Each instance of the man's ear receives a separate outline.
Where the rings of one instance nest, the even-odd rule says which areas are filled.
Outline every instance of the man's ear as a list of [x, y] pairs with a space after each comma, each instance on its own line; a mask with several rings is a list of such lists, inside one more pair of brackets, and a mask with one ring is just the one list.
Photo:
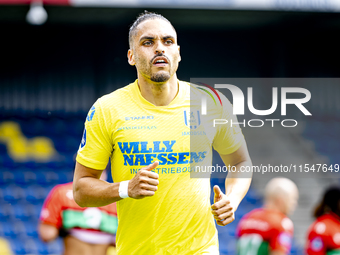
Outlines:
[[129, 49], [127, 55], [128, 59], [128, 63], [132, 66], [134, 66], [136, 64], [135, 61], [133, 51], [132, 49]]
[[180, 48], [180, 46], [178, 46], [179, 58], [179, 63], [181, 61]]

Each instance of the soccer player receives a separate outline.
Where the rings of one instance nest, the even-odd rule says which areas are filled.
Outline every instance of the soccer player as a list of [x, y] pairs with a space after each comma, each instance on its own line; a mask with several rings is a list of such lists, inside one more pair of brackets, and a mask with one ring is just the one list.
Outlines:
[[[109, 248], [111, 249], [115, 242], [115, 236], [117, 228], [117, 212], [115, 203], [103, 207], [95, 208], [81, 208], [74, 200], [73, 195], [72, 182], [55, 186], [51, 191], [45, 201], [40, 216], [40, 222], [38, 228], [38, 232], [40, 237], [43, 241], [48, 242], [55, 240], [58, 236], [62, 236], [64, 240], [64, 254], [101, 255], [106, 255]], [[105, 180], [106, 172], [103, 172], [101, 179]]]
[[306, 245], [306, 254], [311, 255], [340, 255], [340, 187], [332, 187], [327, 189], [320, 204], [316, 208], [314, 214], [316, 221], [310, 226], [307, 237], [308, 239]]
[[286, 216], [294, 211], [297, 203], [298, 195], [298, 190], [294, 182], [286, 178], [274, 178], [266, 185], [265, 192], [265, 202], [263, 208], [253, 210], [242, 218], [237, 228], [237, 234], [238, 238], [237, 247], [237, 254], [240, 255], [252, 254], [257, 255], [282, 255], [289, 254], [293, 235], [293, 222]]
[[[118, 218], [119, 224], [117, 234], [117, 251], [118, 255], [167, 254], [219, 254], [218, 247], [217, 232], [214, 221], [214, 216], [218, 225], [226, 225], [234, 220], [234, 213], [249, 187], [252, 178], [240, 178], [240, 168], [252, 165], [244, 139], [239, 127], [223, 125], [213, 128], [212, 119], [232, 119], [237, 122], [236, 118], [231, 115], [232, 109], [230, 102], [221, 94], [215, 94], [215, 98], [208, 98], [207, 116], [192, 110], [191, 106], [201, 102], [190, 100], [209, 94], [195, 86], [177, 79], [176, 72], [181, 59], [175, 29], [167, 19], [158, 14], [146, 12], [138, 17], [131, 27], [129, 33], [128, 63], [136, 67], [138, 80], [97, 100], [90, 110], [85, 123], [83, 138], [78, 151], [74, 179], [74, 192], [76, 202], [81, 206], [101, 206], [117, 201]], [[190, 178], [193, 172], [193, 166], [211, 165], [212, 157], [212, 146], [218, 151], [226, 165], [234, 166], [238, 170], [229, 173], [226, 179], [226, 194], [223, 194], [218, 186], [214, 187], [215, 203], [210, 206], [210, 178]], [[105, 167], [111, 156], [113, 184], [109, 184], [99, 180], [100, 173]], [[222, 103], [210, 108], [213, 101], [218, 102], [217, 95]], [[193, 128], [199, 139], [194, 135], [187, 135]]]

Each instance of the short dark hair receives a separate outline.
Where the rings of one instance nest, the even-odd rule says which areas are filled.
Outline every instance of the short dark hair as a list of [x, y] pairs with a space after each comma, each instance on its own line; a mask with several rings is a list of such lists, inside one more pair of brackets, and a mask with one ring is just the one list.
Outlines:
[[139, 15], [132, 25], [130, 26], [129, 31], [129, 44], [131, 49], [133, 37], [134, 36], [136, 35], [138, 25], [142, 23], [144, 21], [151, 19], [161, 19], [168, 22], [173, 28], [175, 30], [170, 21], [163, 16], [159, 14], [145, 10], [143, 13], [139, 14]]

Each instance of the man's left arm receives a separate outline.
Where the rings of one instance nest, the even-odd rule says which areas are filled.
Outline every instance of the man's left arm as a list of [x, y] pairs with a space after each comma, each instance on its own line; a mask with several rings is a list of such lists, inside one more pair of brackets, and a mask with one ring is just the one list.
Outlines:
[[246, 194], [248, 190], [251, 183], [252, 175], [252, 171], [250, 171], [252, 164], [248, 151], [247, 147], [245, 142], [243, 142], [239, 149], [232, 153], [224, 155], [220, 155], [225, 165], [229, 168], [228, 175], [225, 181], [225, 194], [220, 190], [219, 186], [215, 185], [214, 188], [214, 203], [211, 207], [212, 209], [212, 213], [218, 225], [224, 226], [232, 222], [235, 218], [234, 214], [240, 203]]

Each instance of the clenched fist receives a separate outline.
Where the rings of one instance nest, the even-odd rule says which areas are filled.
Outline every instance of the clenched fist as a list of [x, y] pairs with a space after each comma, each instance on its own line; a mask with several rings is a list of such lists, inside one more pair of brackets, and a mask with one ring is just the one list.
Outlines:
[[159, 162], [157, 161], [145, 167], [140, 169], [134, 177], [129, 181], [128, 188], [128, 193], [129, 197], [137, 199], [139, 199], [150, 196], [153, 196], [157, 190], [159, 182], [158, 180], [159, 176], [158, 174], [151, 171], [152, 170], [156, 168], [159, 164]]
[[212, 212], [216, 221], [217, 225], [224, 226], [234, 221], [234, 208], [231, 206], [230, 201], [226, 195], [221, 191], [218, 185], [214, 185], [214, 204], [211, 206]]

